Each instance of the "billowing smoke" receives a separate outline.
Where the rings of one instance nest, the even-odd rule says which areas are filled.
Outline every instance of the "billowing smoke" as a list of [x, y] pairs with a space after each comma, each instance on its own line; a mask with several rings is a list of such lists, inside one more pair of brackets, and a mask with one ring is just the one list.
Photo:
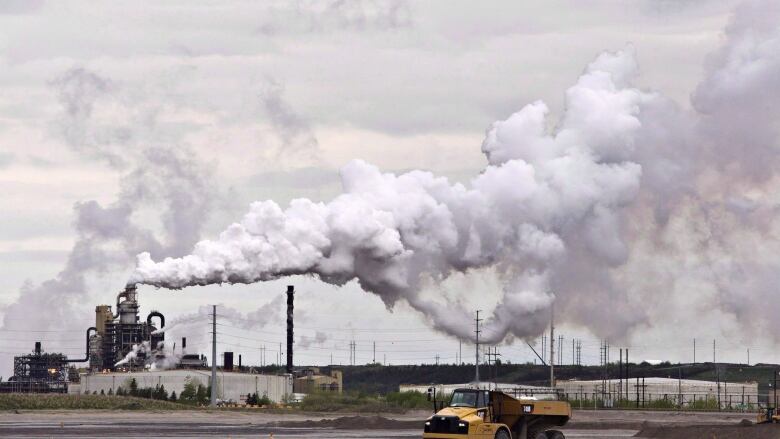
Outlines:
[[757, 309], [761, 320], [771, 322], [780, 306], [768, 304], [780, 272], [775, 262], [777, 201], [770, 196], [777, 180], [780, 86], [780, 7], [769, 2], [754, 2], [738, 9], [727, 31], [727, 44], [708, 59], [705, 77], [693, 97], [693, 110], [686, 110], [658, 92], [640, 89], [633, 84], [639, 70], [633, 47], [599, 55], [565, 93], [565, 112], [553, 120], [546, 104], [537, 100], [488, 128], [482, 147], [488, 165], [465, 186], [421, 170], [393, 175], [357, 159], [341, 169], [343, 193], [326, 204], [298, 198], [284, 208], [272, 201], [254, 202], [242, 220], [229, 226], [217, 239], [198, 242], [189, 256], [159, 259], [145, 252], [138, 255], [136, 269], [129, 282], [176, 289], [197, 285], [267, 281], [290, 275], [311, 275], [337, 286], [356, 279], [365, 290], [376, 294], [390, 307], [403, 300], [428, 317], [435, 328], [462, 338], [471, 338], [471, 311], [450, 298], [427, 299], [419, 293], [426, 284], [439, 282], [457, 273], [490, 268], [503, 280], [504, 293], [486, 327], [487, 342], [502, 340], [509, 335], [525, 338], [540, 334], [549, 319], [551, 305], [562, 320], [587, 327], [601, 337], [620, 337], [641, 325], [651, 325], [661, 301], [672, 305], [693, 274], [701, 291], [715, 291], [712, 306], [739, 317]]
[[342, 170], [343, 194], [327, 204], [295, 199], [285, 210], [272, 201], [256, 202], [241, 222], [232, 225], [214, 241], [200, 241], [191, 255], [155, 263], [149, 253], [141, 253], [132, 281], [170, 288], [217, 283], [250, 283], [296, 274], [312, 274], [337, 285], [357, 278], [364, 289], [377, 293], [389, 307], [402, 299], [432, 318], [435, 327], [467, 337], [469, 330], [462, 324], [466, 311], [422, 299], [418, 293], [423, 279], [443, 279], [455, 272], [497, 266], [507, 281], [503, 304], [494, 319], [498, 339], [510, 332], [521, 336], [536, 333], [547, 318], [533, 318], [552, 304], [551, 284], [571, 257], [591, 259], [599, 272], [623, 263], [628, 251], [617, 230], [622, 209], [636, 198], [640, 186], [641, 166], [625, 159], [632, 152], [620, 149], [631, 143], [639, 127], [639, 105], [653, 96], [625, 86], [636, 67], [632, 52], [604, 54], [591, 64], [575, 86], [568, 91], [568, 110], [559, 128], [552, 133], [546, 132], [546, 107], [541, 101], [530, 105], [489, 129], [483, 148], [490, 164], [467, 187], [419, 170], [400, 175], [383, 174], [375, 166], [355, 160]]
[[[200, 237], [200, 231], [217, 196], [210, 178], [210, 170], [195, 160], [184, 145], [159, 145], [149, 140], [159, 128], [155, 118], [156, 110], [146, 104], [129, 102], [121, 97], [121, 89], [111, 81], [85, 69], [77, 68], [68, 71], [52, 83], [64, 110], [55, 124], [56, 131], [72, 149], [104, 162], [121, 174], [120, 189], [114, 201], [106, 205], [93, 200], [79, 202], [74, 206], [76, 238], [64, 268], [53, 278], [37, 284], [26, 284], [15, 301], [3, 308], [2, 328], [8, 330], [81, 330], [87, 323], [73, 316], [93, 317], [83, 306], [88, 290], [88, 276], [101, 275], [113, 269], [124, 269], [137, 253], [144, 250], [161, 257], [185, 254]], [[147, 206], [156, 206], [154, 217], [159, 217], [160, 228], [136, 225], [137, 218]], [[20, 319], [42, 309], [48, 309], [48, 318], [43, 320]]]
[[150, 342], [145, 341], [138, 344], [134, 344], [130, 352], [127, 353], [123, 359], [115, 363], [115, 366], [120, 366], [131, 363], [135, 360], [140, 356], [149, 357], [152, 352]]
[[314, 345], [320, 346], [325, 343], [328, 339], [327, 334], [320, 331], [316, 331], [314, 336], [301, 336], [296, 344], [300, 348], [305, 349], [310, 347]]
[[174, 348], [174, 344], [162, 342], [158, 344], [158, 346], [150, 362], [150, 370], [165, 370], [175, 368], [180, 362], [183, 354], [180, 349], [178, 352]]

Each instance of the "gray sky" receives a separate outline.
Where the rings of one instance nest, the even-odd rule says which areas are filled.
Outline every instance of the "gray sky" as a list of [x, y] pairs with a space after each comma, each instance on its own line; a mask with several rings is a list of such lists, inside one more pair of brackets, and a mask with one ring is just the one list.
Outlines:
[[[660, 91], [686, 109], [691, 106], [689, 97], [703, 78], [706, 56], [721, 46], [734, 1], [640, 0], [633, 1], [601, 0], [517, 2], [408, 2], [398, 1], [204, 2], [76, 2], [8, 1], [0, 3], [0, 226], [0, 304], [12, 304], [28, 288], [58, 275], [78, 238], [76, 204], [94, 200], [105, 208], [125, 199], [133, 206], [130, 222], [147, 232], [177, 256], [194, 243], [193, 236], [211, 237], [242, 216], [251, 201], [272, 198], [281, 204], [298, 197], [326, 200], [339, 192], [338, 168], [357, 157], [389, 171], [424, 169], [465, 182], [487, 164], [479, 148], [489, 125], [537, 99], [545, 100], [554, 116], [561, 112], [565, 91], [600, 52], [634, 46], [640, 67], [639, 86]], [[297, 278], [247, 286], [204, 287], [172, 292], [143, 287], [141, 298], [143, 313], [159, 308], [170, 320], [216, 302], [246, 314], [264, 306], [294, 283], [300, 292], [296, 306], [298, 334], [315, 339], [318, 331], [328, 335], [299, 350], [299, 362], [347, 362], [349, 339], [358, 340], [358, 362], [371, 361], [373, 341], [377, 341], [377, 360], [392, 363], [454, 361], [459, 342], [427, 329], [423, 317], [402, 303], [389, 311], [376, 296], [364, 293], [354, 282], [339, 288], [310, 279]], [[33, 315], [5, 315], [2, 353], [28, 352], [34, 339], [48, 337], [43, 347], [75, 355], [82, 351], [81, 330], [92, 324], [94, 304], [111, 303], [134, 265], [132, 259], [122, 259], [87, 274], [86, 291], [70, 319], [44, 308]], [[694, 336], [704, 345], [718, 337], [724, 361], [744, 361], [749, 335], [732, 331], [714, 310], [681, 336], [677, 320], [643, 329], [612, 346], [631, 346], [632, 359], [689, 360]], [[245, 362], [258, 361], [261, 345], [275, 350], [283, 339], [282, 304], [278, 303], [276, 316], [250, 330], [238, 323], [225, 330], [229, 349], [244, 353]], [[170, 173], [143, 174], [164, 159], [147, 153], [149, 148], [183, 155], [204, 184], [180, 192], [209, 198], [200, 204], [165, 195]], [[498, 285], [489, 271], [455, 278], [429, 292], [473, 296], [470, 303], [488, 310], [496, 305]], [[570, 361], [571, 336], [583, 338], [583, 361], [598, 362], [598, 340], [586, 330], [564, 324], [560, 329], [566, 339], [565, 363]], [[171, 209], [193, 207], [186, 216], [203, 218], [185, 237], [171, 237], [185, 225], [166, 226]], [[67, 334], [12, 332], [14, 319], [40, 321], [41, 331], [75, 331]], [[521, 342], [501, 349], [505, 360], [528, 361], [534, 358]], [[751, 361], [779, 361], [770, 347], [753, 342]], [[176, 176], [171, 185], [191, 185], [194, 180]], [[151, 241], [139, 230], [132, 245]], [[473, 347], [464, 347], [464, 360], [473, 358]], [[116, 250], [117, 243], [107, 242], [107, 255]], [[0, 372], [11, 367], [6, 356]]]

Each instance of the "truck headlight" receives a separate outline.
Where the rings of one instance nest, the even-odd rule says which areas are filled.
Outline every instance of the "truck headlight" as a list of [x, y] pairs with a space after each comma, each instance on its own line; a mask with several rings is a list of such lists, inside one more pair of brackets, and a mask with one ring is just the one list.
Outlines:
[[468, 434], [468, 430], [469, 426], [468, 422], [460, 421], [458, 424], [457, 429], [457, 433], [460, 434]]
[[424, 427], [424, 432], [430, 432], [431, 421], [426, 421]]

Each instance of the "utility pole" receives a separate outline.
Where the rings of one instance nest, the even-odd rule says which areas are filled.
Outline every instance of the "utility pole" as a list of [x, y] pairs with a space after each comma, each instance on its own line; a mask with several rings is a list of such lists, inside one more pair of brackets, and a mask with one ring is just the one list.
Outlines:
[[694, 337], [693, 342], [693, 364], [696, 364], [696, 340]]
[[559, 335], [558, 340], [558, 363], [559, 365], [563, 365], [563, 347], [564, 339], [563, 335]]
[[373, 356], [372, 363], [376, 363], [376, 343], [374, 340], [373, 345]]
[[619, 356], [619, 368], [618, 372], [619, 376], [618, 395], [622, 395], [623, 391], [623, 350], [621, 347], [619, 351], [620, 358]]
[[458, 360], [458, 365], [462, 364], [462, 340], [459, 339], [459, 343]]
[[718, 410], [722, 409], [721, 408], [721, 404], [720, 383], [719, 368], [716, 362], [716, 341], [717, 340], [713, 339], [713, 364], [715, 368], [715, 371], [717, 387]]
[[575, 340], [576, 339], [572, 338], [572, 366], [576, 365], [575, 364]]
[[475, 365], [476, 370], [475, 373], [475, 381], [478, 385], [480, 380], [479, 371], [479, 335], [480, 333], [479, 324], [481, 320], [479, 317], [480, 310], [476, 311], [475, 325], [476, 343], [475, 354], [476, 358]]
[[628, 399], [628, 388], [629, 368], [629, 350], [630, 349], [626, 348], [625, 359], [625, 366], [626, 386], [626, 399]]
[[550, 337], [550, 388], [555, 388], [554, 365], [555, 361], [554, 350], [554, 344], [555, 340], [554, 335], [554, 309], [551, 305]]
[[750, 363], [750, 350], [751, 349], [747, 348], [747, 364], [749, 367]]
[[217, 376], [217, 349], [216, 345], [217, 341], [216, 332], [216, 305], [213, 305], [212, 324], [212, 357], [211, 378], [211, 382], [210, 403], [211, 407], [216, 407], [217, 403], [217, 382], [216, 384]]

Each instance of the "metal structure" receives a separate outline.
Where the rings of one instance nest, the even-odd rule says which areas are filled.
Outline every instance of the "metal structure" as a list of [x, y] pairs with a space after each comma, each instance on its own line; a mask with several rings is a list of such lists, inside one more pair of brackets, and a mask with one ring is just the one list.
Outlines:
[[115, 313], [111, 314], [111, 305], [100, 305], [96, 307], [96, 334], [90, 342], [91, 351], [94, 355], [90, 366], [94, 370], [117, 370], [116, 364], [120, 361], [137, 346], [142, 346], [148, 342], [148, 349], [137, 349], [137, 356], [121, 367], [131, 369], [144, 366], [148, 362], [154, 359], [153, 352], [158, 349], [160, 343], [164, 341], [164, 333], [153, 334], [158, 329], [152, 322], [154, 317], [159, 318], [161, 329], [165, 324], [165, 318], [159, 311], [152, 311], [148, 316], [145, 323], [140, 321], [136, 286], [129, 285], [117, 295]]
[[14, 375], [6, 382], [0, 383], [0, 393], [18, 392], [27, 393], [67, 393], [68, 382], [78, 380], [78, 374], [69, 364], [89, 361], [90, 353], [90, 333], [97, 330], [92, 326], [86, 332], [86, 354], [85, 358], [68, 359], [63, 353], [43, 353], [40, 341], [35, 343], [34, 351], [30, 354], [14, 357]]

